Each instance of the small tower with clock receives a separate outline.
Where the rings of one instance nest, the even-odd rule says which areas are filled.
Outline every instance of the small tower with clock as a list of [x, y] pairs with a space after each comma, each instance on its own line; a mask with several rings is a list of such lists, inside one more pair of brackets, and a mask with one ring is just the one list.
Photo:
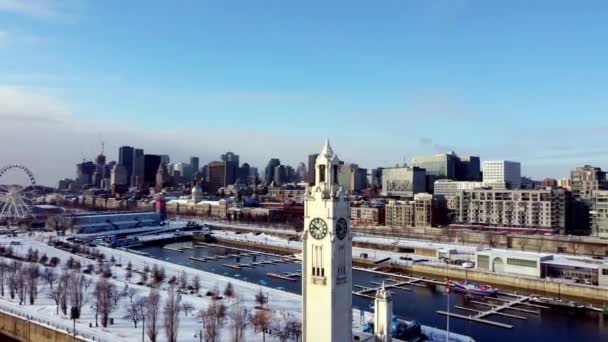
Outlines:
[[340, 162], [327, 140], [315, 163], [315, 184], [309, 186], [306, 191], [304, 229], [303, 235], [302, 290], [303, 312], [303, 342], [335, 342], [352, 341], [352, 239], [350, 227], [350, 208], [349, 201], [338, 182]]

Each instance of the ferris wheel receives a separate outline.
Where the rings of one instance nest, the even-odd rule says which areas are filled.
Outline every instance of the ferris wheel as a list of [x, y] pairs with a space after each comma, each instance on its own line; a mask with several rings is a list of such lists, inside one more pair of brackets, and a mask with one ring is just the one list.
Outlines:
[[[31, 203], [35, 195], [36, 183], [34, 175], [27, 167], [17, 164], [11, 164], [0, 168], [0, 224], [18, 224], [32, 217]], [[16, 176], [18, 177], [8, 177], [10, 176]]]

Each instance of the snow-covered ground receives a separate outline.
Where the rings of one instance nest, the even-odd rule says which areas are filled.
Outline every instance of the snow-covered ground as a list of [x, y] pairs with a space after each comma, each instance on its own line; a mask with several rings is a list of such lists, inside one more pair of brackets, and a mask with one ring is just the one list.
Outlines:
[[[255, 305], [255, 295], [261, 287], [253, 284], [225, 277], [127, 252], [104, 247], [97, 247], [109, 261], [112, 256], [123, 266], [113, 268], [114, 277], [112, 281], [120, 288], [127, 286], [136, 289], [136, 298], [148, 295], [150, 288], [134, 284], [140, 280], [139, 274], [134, 272], [131, 282], [125, 281], [126, 265], [130, 260], [135, 270], [143, 270], [146, 264], [150, 267], [155, 264], [166, 269], [167, 279], [174, 275], [177, 277], [185, 271], [190, 282], [197, 274], [201, 281], [200, 296], [183, 294], [181, 299], [182, 303], [188, 302], [194, 305], [195, 311], [187, 316], [180, 314], [180, 323], [178, 341], [198, 341], [198, 334], [203, 325], [198, 315], [198, 311], [207, 307], [212, 300], [203, 294], [217, 286], [222, 292], [228, 282], [232, 283], [236, 294], [248, 312], [253, 312]], [[91, 340], [107, 342], [122, 341], [136, 341], [141, 339], [142, 331], [140, 321], [137, 330], [129, 319], [125, 318], [129, 298], [123, 298], [117, 309], [111, 315], [115, 323], [107, 328], [95, 327], [95, 311], [92, 306], [94, 300], [91, 285], [88, 302], [83, 308], [80, 319], [76, 321], [77, 334]], [[55, 302], [49, 297], [48, 285], [41, 279], [38, 299], [34, 305], [19, 305], [17, 297], [12, 301], [9, 296], [0, 297], [0, 310], [7, 311], [65, 331], [72, 328], [72, 322], [69, 317], [62, 314], [57, 315]], [[93, 261], [44, 244], [44, 238], [9, 238], [6, 242], [19, 241], [20, 245], [12, 245], [15, 255], [25, 255], [29, 248], [37, 249], [41, 255], [45, 254], [50, 258], [55, 256], [61, 259], [62, 264], [57, 267], [58, 273], [62, 268], [63, 263], [71, 256], [80, 262], [83, 267], [89, 264], [96, 265]], [[268, 307], [274, 312], [276, 318], [286, 316], [300, 321], [300, 296], [270, 288], [263, 288], [269, 299]], [[246, 333], [247, 341], [262, 341], [262, 335], [254, 332], [251, 326]], [[223, 329], [221, 341], [231, 341], [231, 329], [229, 321]], [[160, 291], [163, 303], [167, 296], [166, 291], [169, 285], [163, 283]], [[223, 298], [222, 300], [229, 309], [235, 303], [236, 299]], [[161, 316], [159, 320], [161, 327], [159, 341], [165, 340]]]
[[[112, 267], [113, 277], [111, 281], [119, 288], [133, 288], [136, 292], [135, 297], [143, 297], [149, 295], [150, 287], [135, 284], [140, 281], [139, 270], [156, 265], [164, 268], [168, 279], [175, 276], [179, 279], [181, 273], [186, 272], [190, 283], [195, 276], [200, 277], [201, 289], [198, 295], [183, 294], [181, 298], [182, 303], [191, 303], [196, 309], [187, 316], [181, 312], [178, 341], [198, 341], [202, 323], [198, 315], [199, 310], [207, 308], [212, 300], [204, 294], [209, 290], [219, 288], [221, 292], [230, 281], [239, 300], [250, 314], [255, 311], [255, 295], [261, 288], [270, 300], [267, 306], [273, 311], [273, 321], [277, 322], [285, 317], [298, 321], [301, 321], [301, 297], [298, 295], [207, 272], [125, 251], [104, 247], [95, 247], [109, 260], [113, 257], [120, 266]], [[76, 334], [86, 340], [108, 342], [141, 340], [143, 330], [141, 321], [136, 329], [132, 321], [126, 317], [129, 299], [125, 297], [111, 315], [115, 323], [105, 328], [95, 326], [95, 311], [92, 306], [94, 299], [92, 285], [89, 291], [88, 302], [84, 305], [81, 318], [76, 321]], [[58, 312], [55, 303], [50, 297], [48, 285], [40, 278], [38, 299], [34, 305], [18, 305], [18, 299], [12, 300], [7, 295], [0, 298], [0, 310], [12, 313], [64, 331], [72, 332], [72, 322], [69, 317]], [[38, 250], [40, 255], [46, 254], [48, 258], [57, 257], [61, 259], [61, 264], [56, 268], [57, 274], [61, 271], [66, 260], [71, 257], [80, 262], [83, 268], [87, 265], [96, 266], [98, 262], [46, 245], [47, 235], [39, 235], [33, 237], [5, 238], [1, 244], [8, 245], [13, 241], [20, 243], [11, 247], [16, 255], [25, 256], [30, 248]], [[216, 232], [235, 239], [243, 239], [254, 245], [258, 243], [285, 245], [295, 248], [301, 248], [301, 243], [262, 234], [237, 234], [226, 232]], [[378, 260], [388, 257], [398, 260], [399, 253], [355, 248], [353, 254], [368, 253], [368, 257]], [[254, 331], [250, 324], [245, 333], [247, 341], [262, 341], [262, 334]], [[232, 341], [231, 324], [229, 318], [218, 341]], [[125, 267], [130, 262], [135, 272], [130, 282], [125, 279], [126, 271]], [[442, 332], [432, 328], [424, 327], [426, 333], [434, 335], [443, 341]], [[169, 285], [165, 282], [160, 287], [162, 302], [166, 299]], [[228, 308], [228, 312], [238, 299], [225, 298], [221, 300]], [[161, 316], [159, 321], [160, 329], [158, 341], [166, 341]], [[469, 341], [467, 337], [453, 334], [450, 341]], [[353, 329], [360, 334], [360, 323], [354, 320]], [[266, 336], [269, 341], [277, 340], [271, 336]], [[87, 276], [96, 279], [97, 275]], [[354, 309], [354, 314], [360, 313]]]

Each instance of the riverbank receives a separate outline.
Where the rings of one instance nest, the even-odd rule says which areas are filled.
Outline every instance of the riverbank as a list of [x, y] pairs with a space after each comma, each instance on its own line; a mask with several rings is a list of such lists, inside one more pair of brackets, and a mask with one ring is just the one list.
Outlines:
[[[564, 283], [551, 280], [520, 276], [501, 274], [475, 269], [465, 269], [461, 267], [452, 265], [436, 265], [428, 263], [405, 263], [394, 259], [378, 265], [376, 260], [364, 259], [353, 256], [353, 265], [367, 268], [380, 266], [384, 269], [388, 269], [396, 273], [412, 273], [437, 277], [441, 280], [447, 277], [452, 279], [469, 280], [496, 286], [504, 286], [514, 289], [545, 296], [577, 298], [599, 303], [608, 302], [608, 288], [579, 284]], [[244, 239], [243, 234], [236, 234], [232, 237], [228, 234], [224, 234], [220, 237], [215, 237], [221, 244], [232, 245], [247, 248], [256, 248], [280, 254], [295, 254], [301, 252], [301, 246], [294, 241], [286, 240], [283, 245], [274, 240], [270, 241], [264, 239], [250, 240]], [[391, 248], [387, 245], [386, 251]]]

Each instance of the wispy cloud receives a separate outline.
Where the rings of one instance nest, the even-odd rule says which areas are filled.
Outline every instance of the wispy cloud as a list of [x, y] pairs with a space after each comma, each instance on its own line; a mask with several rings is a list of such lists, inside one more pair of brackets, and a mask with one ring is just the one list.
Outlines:
[[56, 17], [58, 13], [56, 5], [57, 5], [58, 1], [46, 0], [0, 0], [0, 11], [4, 11], [27, 16], [42, 18], [49, 18]]
[[0, 119], [4, 122], [10, 121], [31, 122], [58, 123], [65, 122], [72, 117], [70, 110], [59, 100], [51, 96], [36, 93], [25, 88], [9, 86], [0, 86]]
[[86, 0], [0, 0], [0, 12], [6, 12], [33, 18], [48, 20], [71, 17], [81, 9]]

